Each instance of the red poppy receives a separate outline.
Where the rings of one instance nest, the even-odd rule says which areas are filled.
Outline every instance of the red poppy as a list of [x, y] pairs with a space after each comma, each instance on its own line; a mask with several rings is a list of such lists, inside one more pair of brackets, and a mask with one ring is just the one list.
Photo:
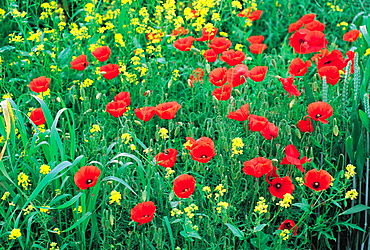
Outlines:
[[293, 235], [296, 236], [297, 234], [297, 232], [298, 228], [293, 220], [290, 220], [288, 219], [283, 222], [282, 223], [279, 227], [278, 230], [282, 230], [286, 229], [290, 230], [293, 229]]
[[320, 102], [316, 102], [309, 104], [307, 109], [308, 115], [310, 118], [316, 121], [319, 121], [325, 124], [329, 123], [327, 122], [329, 121], [325, 120], [332, 116], [333, 112], [333, 109], [330, 104], [327, 104], [329, 103], [318, 101]]
[[173, 190], [177, 197], [178, 196], [180, 198], [187, 198], [194, 193], [195, 189], [196, 182], [194, 177], [190, 175], [186, 174], [182, 174], [175, 179], [173, 183]]
[[245, 8], [247, 9], [244, 9], [236, 15], [239, 17], [249, 17], [247, 16], [251, 13], [251, 9], [249, 8]]
[[75, 69], [81, 71], [82, 71], [90, 64], [87, 61], [87, 56], [85, 55], [80, 55], [70, 62], [71, 66], [70, 68]]
[[337, 84], [340, 78], [340, 76], [338, 68], [335, 66], [323, 66], [325, 67], [321, 67], [318, 71], [319, 74], [322, 79], [325, 75], [326, 79], [326, 82], [334, 86], [336, 84]]
[[193, 160], [203, 163], [207, 163], [209, 161], [215, 156], [215, 152], [214, 143], [210, 138], [206, 137], [202, 137], [195, 141], [193, 138], [187, 137], [187, 141], [190, 141], [191, 144], [192, 145], [186, 148], [190, 150], [190, 156], [191, 154]]
[[311, 60], [316, 62], [317, 63], [319, 59], [320, 59], [329, 54], [329, 51], [327, 49], [323, 49], [321, 50], [320, 50], [318, 54], [314, 54], [311, 58]]
[[143, 121], [149, 121], [155, 115], [156, 111], [156, 107], [152, 107], [146, 106], [146, 107], [134, 109], [135, 114], [138, 118], [139, 119]]
[[206, 50], [203, 55], [204, 58], [209, 62], [215, 62], [217, 59], [218, 54], [217, 54], [212, 50], [214, 49], [208, 49], [210, 50]]
[[310, 60], [307, 60], [305, 63], [303, 60], [299, 58], [294, 58], [290, 64], [288, 73], [293, 76], [301, 76], [305, 75], [308, 69], [312, 65]]
[[251, 20], [251, 21], [255, 21], [259, 19], [263, 12], [262, 10], [256, 10], [254, 11], [247, 16], [247, 18]]
[[36, 108], [35, 110], [31, 111], [30, 118], [35, 125], [41, 125], [46, 123], [46, 122], [42, 108]]
[[301, 172], [305, 172], [305, 171], [302, 166], [304, 163], [308, 162], [308, 160], [306, 156], [299, 160], [300, 154], [299, 152], [294, 145], [290, 144], [291, 145], [287, 145], [284, 150], [286, 155], [282, 160], [282, 161], [280, 164], [280, 165], [287, 164], [295, 165]]
[[320, 191], [325, 190], [329, 188], [333, 178], [328, 172], [324, 170], [320, 170], [312, 169], [306, 173], [304, 178], [305, 182], [304, 185], [316, 191]]
[[267, 126], [263, 129], [260, 131], [259, 131], [263, 137], [267, 140], [271, 140], [277, 138], [279, 131], [279, 129], [275, 124], [268, 122]]
[[285, 91], [286, 90], [289, 94], [291, 98], [292, 95], [296, 96], [300, 96], [301, 94], [297, 88], [293, 83], [294, 81], [294, 77], [291, 77], [287, 78], [279, 78], [279, 80], [282, 84]]
[[210, 42], [209, 47], [213, 49], [216, 54], [220, 54], [228, 49], [232, 44], [230, 40], [224, 37], [214, 37]]
[[118, 93], [114, 98], [114, 101], [118, 102], [122, 102], [127, 106], [131, 105], [130, 104], [130, 93], [128, 92], [122, 92]]
[[78, 170], [75, 174], [74, 177], [74, 181], [78, 188], [84, 190], [91, 187], [95, 186], [98, 180], [101, 173], [101, 171], [98, 167], [94, 166], [84, 166]]
[[181, 38], [177, 40], [173, 43], [174, 47], [180, 50], [181, 51], [189, 51], [193, 45], [194, 39], [192, 36], [188, 36], [190, 37]]
[[116, 64], [110, 64], [102, 66], [101, 65], [100, 70], [101, 72], [105, 72], [104, 73], [103, 77], [107, 79], [108, 80], [112, 79], [118, 76], [120, 73], [119, 68], [120, 70], [120, 66]]
[[212, 95], [216, 97], [217, 100], [224, 101], [230, 99], [231, 96], [232, 86], [231, 84], [227, 84], [225, 85], [224, 85], [219, 88], [217, 88], [213, 90]]
[[360, 34], [360, 31], [358, 30], [352, 30], [348, 32], [343, 35], [343, 39], [344, 41], [353, 42], [357, 40]]
[[210, 28], [203, 28], [202, 31], [202, 37], [198, 38], [195, 38], [196, 41], [209, 41], [213, 39], [216, 35], [218, 31], [218, 29], [214, 27]]
[[241, 108], [233, 112], [230, 112], [227, 116], [227, 118], [239, 121], [244, 121], [248, 119], [249, 115], [249, 104], [244, 104], [244, 105], [240, 107]]
[[251, 37], [247, 38], [247, 42], [248, 41], [252, 44], [261, 44], [264, 40], [264, 36], [262, 35], [258, 35], [260, 36], [249, 36]]
[[124, 102], [118, 102], [114, 101], [109, 103], [106, 105], [106, 111], [112, 115], [113, 116], [117, 118], [121, 116], [127, 111], [127, 107]]
[[171, 101], [173, 102], [168, 102], [160, 104], [157, 105], [155, 111], [157, 115], [158, 115], [160, 119], [167, 119], [165, 120], [173, 119], [176, 115], [177, 111], [181, 108], [181, 105], [175, 101]]
[[298, 20], [298, 21], [289, 25], [288, 32], [291, 33], [300, 29], [304, 24], [303, 22]]
[[156, 207], [152, 201], [147, 201], [149, 202], [143, 202], [138, 204], [133, 208], [132, 208], [130, 213], [131, 215], [131, 219], [134, 221], [139, 223], [139, 226], [145, 223], [147, 223], [151, 222], [153, 218], [156, 211]]
[[314, 128], [311, 120], [308, 116], [307, 118], [302, 119], [304, 120], [299, 120], [298, 124], [297, 125], [297, 126], [301, 132], [308, 132], [310, 133], [314, 131]]
[[209, 76], [209, 80], [213, 85], [217, 86], [221, 86], [225, 84], [227, 79], [226, 76], [227, 69], [224, 67], [222, 68], [216, 68], [210, 72]]
[[248, 67], [246, 65], [242, 64], [238, 64], [233, 68], [228, 69], [226, 73], [226, 76], [227, 82], [231, 84], [233, 86], [231, 87], [236, 87], [244, 83], [249, 75]]
[[185, 28], [181, 26], [181, 27], [178, 28], [173, 30], [171, 34], [173, 36], [178, 36], [185, 35], [189, 33], [189, 29], [183, 29]]
[[326, 66], [336, 66], [338, 70], [342, 70], [346, 65], [347, 63], [344, 59], [342, 54], [343, 53], [338, 50], [333, 50], [330, 54], [326, 53], [319, 58], [317, 59], [318, 69], [319, 69]]
[[261, 54], [266, 48], [267, 50], [267, 45], [263, 44], [253, 43], [255, 44], [252, 44], [249, 46], [250, 52], [256, 54]]
[[273, 170], [273, 168], [272, 161], [263, 157], [258, 157], [248, 161], [245, 161], [243, 165], [244, 165], [243, 172], [248, 175], [251, 175], [257, 178], [261, 177], [263, 175], [268, 173]]
[[220, 60], [225, 62], [230, 66], [234, 66], [238, 64], [242, 63], [243, 60], [244, 62], [245, 56], [244, 52], [240, 51], [235, 51], [232, 49], [230, 50], [224, 51], [220, 57]]
[[290, 177], [288, 176], [286, 176], [281, 178], [279, 177], [275, 178], [269, 183], [270, 185], [269, 190], [271, 194], [272, 195], [278, 198], [279, 198], [283, 199], [285, 194], [289, 193], [290, 195], [295, 189], [295, 187]]
[[313, 20], [312, 22], [306, 24], [305, 27], [307, 29], [313, 31], [324, 31], [325, 29], [325, 24], [324, 24], [317, 20]]
[[305, 24], [307, 24], [311, 22], [315, 19], [316, 15], [317, 14], [310, 13], [312, 14], [307, 14], [301, 17], [299, 20], [300, 21]]
[[250, 114], [248, 119], [249, 121], [248, 125], [250, 130], [257, 132], [263, 130], [268, 124], [268, 119], [264, 117], [255, 115], [254, 114]]
[[168, 149], [167, 149], [162, 152], [158, 153], [155, 157], [155, 159], [158, 165], [159, 165], [166, 168], [172, 168], [174, 165], [177, 159], [178, 152], [176, 149], [170, 148]]
[[317, 52], [326, 47], [326, 46], [328, 42], [325, 37], [325, 35], [323, 32], [319, 31], [309, 31], [305, 37], [305, 41], [308, 47], [309, 53], [313, 52]]
[[107, 61], [111, 54], [111, 49], [107, 46], [102, 46], [97, 48], [92, 52], [92, 54], [95, 58], [101, 62]]
[[205, 73], [203, 69], [202, 68], [198, 68], [194, 70], [193, 70], [191, 75], [190, 76], [190, 80], [189, 78], [188, 83], [190, 87], [194, 87], [194, 83], [199, 82], [202, 84], [203, 82], [203, 77]]
[[41, 77], [36, 78], [31, 81], [29, 86], [31, 90], [37, 93], [44, 92], [49, 88], [50, 84], [50, 78], [46, 78], [45, 76], [41, 76]]
[[249, 75], [250, 79], [251, 79], [256, 82], [260, 82], [263, 81], [266, 75], [268, 68], [267, 66], [256, 66], [249, 71]]

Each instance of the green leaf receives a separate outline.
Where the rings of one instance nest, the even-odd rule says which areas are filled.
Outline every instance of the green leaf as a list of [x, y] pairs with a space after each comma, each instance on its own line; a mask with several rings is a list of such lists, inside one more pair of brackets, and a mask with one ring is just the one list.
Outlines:
[[124, 185], [125, 186], [132, 192], [136, 195], [138, 194], [131, 188], [131, 187], [128, 183], [121, 179], [117, 177], [113, 176], [110, 176], [103, 178], [102, 181], [107, 181], [111, 180], [112, 181], [116, 181]]
[[345, 142], [345, 149], [349, 157], [351, 162], [354, 162], [353, 144], [353, 139], [350, 135], [349, 138], [348, 136]]
[[370, 120], [367, 114], [361, 110], [359, 110], [359, 116], [361, 120], [363, 125], [367, 130], [369, 133], [370, 131]]
[[83, 193], [81, 192], [75, 196], [70, 200], [64, 204], [55, 208], [56, 209], [63, 209], [68, 207], [75, 203], [78, 199]]
[[69, 46], [67, 47], [59, 53], [58, 57], [57, 58], [59, 62], [59, 65], [62, 67], [69, 61], [72, 55], [72, 50], [71, 46]]
[[64, 230], [63, 231], [63, 232], [67, 232], [77, 227], [78, 226], [88, 218], [90, 218], [88, 217], [92, 215], [92, 213], [91, 212], [87, 212], [70, 227]]
[[301, 203], [295, 203], [291, 205], [294, 206], [301, 208], [304, 212], [310, 212], [311, 210], [311, 208], [309, 204]]
[[370, 209], [370, 207], [368, 206], [366, 206], [362, 204], [359, 204], [349, 209], [344, 211], [343, 213], [339, 214], [339, 216], [342, 215], [354, 214], [355, 213], [362, 212], [362, 211]]
[[227, 223], [224, 224], [231, 230], [234, 235], [235, 236], [239, 238], [241, 240], [245, 239], [244, 238], [244, 232], [243, 232], [240, 230], [235, 226], [231, 224]]
[[173, 237], [173, 231], [172, 233], [171, 222], [170, 224], [169, 220], [167, 216], [164, 216], [164, 220], [167, 228], [170, 239], [171, 245], [171, 249], [174, 250], [175, 248], [175, 241]]
[[339, 222], [341, 223], [337, 223], [334, 225], [341, 226], [345, 226], [347, 229], [350, 228], [356, 229], [365, 233], [367, 232], [362, 228], [356, 225], [356, 224], [345, 222]]
[[268, 224], [261, 224], [259, 225], [254, 228], [254, 232], [257, 232], [263, 230], [263, 228]]

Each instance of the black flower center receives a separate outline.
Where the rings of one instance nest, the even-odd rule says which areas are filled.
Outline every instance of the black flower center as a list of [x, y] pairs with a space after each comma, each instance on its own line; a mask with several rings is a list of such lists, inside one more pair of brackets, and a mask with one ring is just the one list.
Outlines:
[[291, 229], [292, 227], [290, 223], [291, 222], [287, 222], [286, 224], [285, 222], [285, 226], [287, 229]]
[[169, 150], [165, 150], [163, 151], [164, 155], [168, 155], [169, 154]]
[[278, 183], [274, 186], [279, 189], [279, 187], [280, 189], [282, 185], [279, 183]]
[[313, 187], [315, 188], [317, 188], [321, 185], [317, 182], [314, 182]]
[[143, 218], [147, 218], [151, 216], [148, 215], [144, 215]]
[[202, 155], [201, 158], [207, 158], [207, 155]]
[[314, 117], [319, 118], [323, 115], [319, 114], [318, 114]]
[[189, 189], [190, 188], [186, 188], [181, 192], [183, 193], [187, 192]]
[[331, 61], [327, 61], [323, 63], [325, 64], [323, 65], [327, 65], [331, 63]]
[[90, 184], [94, 181], [91, 179], [87, 179], [86, 182], [86, 184]]

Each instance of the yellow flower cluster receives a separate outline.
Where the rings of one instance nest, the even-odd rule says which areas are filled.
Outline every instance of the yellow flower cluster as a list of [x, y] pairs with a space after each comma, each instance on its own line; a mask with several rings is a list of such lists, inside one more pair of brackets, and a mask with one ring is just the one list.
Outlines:
[[160, 128], [158, 132], [158, 133], [160, 137], [160, 138], [164, 139], [168, 139], [169, 137], [168, 135], [169, 131], [165, 128]]
[[21, 172], [18, 176], [17, 178], [18, 182], [18, 185], [23, 187], [26, 191], [27, 190], [29, 185], [31, 185], [30, 182], [29, 178], [25, 173]]
[[10, 192], [6, 191], [5, 193], [4, 191], [3, 197], [2, 195], [1, 200], [4, 200], [8, 198], [10, 194]]
[[93, 124], [91, 130], [90, 128], [90, 133], [101, 132], [100, 126], [96, 124]]
[[115, 202], [119, 205], [120, 205], [120, 201], [122, 198], [122, 197], [121, 193], [115, 190], [114, 190], [110, 192], [112, 193], [111, 194], [109, 198], [110, 199], [109, 204], [111, 204]]
[[131, 136], [129, 133], [125, 133], [121, 135], [122, 142], [125, 144], [127, 144], [131, 142], [133, 138]]
[[349, 164], [346, 166], [346, 170], [345, 175], [346, 179], [348, 179], [355, 176], [356, 172], [354, 171], [356, 167], [354, 165], [350, 164]]
[[284, 241], [289, 239], [290, 235], [290, 231], [288, 229], [284, 229], [280, 234], [280, 235]]
[[21, 210], [25, 213], [23, 214], [26, 215], [30, 213], [33, 209], [34, 209], [36, 208], [32, 205], [28, 205], [25, 209]]
[[296, 177], [295, 179], [298, 183], [301, 187], [304, 183], [304, 181], [302, 177]]
[[58, 7], [57, 3], [54, 1], [49, 2], [51, 3], [42, 3], [41, 6], [44, 10], [40, 15], [40, 19], [43, 20], [53, 15], [53, 13]]
[[172, 168], [165, 168], [166, 172], [165, 178], [167, 178], [167, 179], [171, 177], [175, 172]]
[[38, 171], [42, 174], [46, 174], [45, 175], [49, 173], [51, 170], [50, 166], [49, 166], [45, 164], [44, 164], [40, 166], [40, 170]]
[[50, 209], [47, 209], [51, 207], [50, 206], [44, 206], [40, 208], [40, 212], [46, 213], [50, 213]]
[[94, 82], [94, 81], [88, 78], [86, 79], [82, 82], [80, 82], [78, 83], [80, 87], [80, 89], [85, 88], [92, 86], [92, 85]]
[[231, 148], [232, 153], [231, 157], [233, 157], [235, 155], [243, 154], [243, 151], [244, 150], [240, 149], [244, 147], [244, 144], [241, 138], [235, 138], [233, 139], [232, 140], [232, 150]]
[[259, 202], [258, 200], [257, 204], [254, 209], [254, 212], [258, 212], [260, 214], [267, 213], [268, 209], [268, 204], [267, 206], [266, 201], [264, 197], [259, 197]]
[[287, 193], [282, 197], [284, 197], [283, 200], [282, 200], [275, 204], [280, 206], [286, 208], [290, 207], [290, 205], [291, 205], [294, 198], [291, 194]]
[[224, 195], [227, 191], [222, 184], [220, 184], [213, 190], [219, 193], [215, 193], [215, 199], [216, 201], [219, 197]]
[[14, 229], [10, 232], [9, 239], [16, 239], [22, 236], [21, 230], [19, 229]]
[[51, 244], [50, 242], [50, 246], [49, 250], [57, 250], [61, 249], [58, 247], [56, 242], [52, 242]]
[[70, 32], [77, 40], [81, 40], [90, 38], [91, 36], [88, 32], [88, 27], [84, 26], [83, 25], [80, 29], [79, 27], [76, 23], [72, 23]]
[[180, 210], [181, 209], [174, 208], [170, 211], [171, 216], [174, 217], [172, 216], [178, 217], [182, 215], [183, 214], [185, 213]]
[[357, 199], [358, 195], [358, 191], [357, 193], [356, 189], [352, 189], [352, 190], [346, 192], [345, 197], [346, 199], [350, 198], [352, 200]]
[[192, 212], [196, 212], [194, 211], [198, 210], [198, 206], [194, 205], [196, 204], [193, 204], [189, 205], [190, 206], [184, 208], [184, 212], [185, 212], [187, 217], [191, 219], [192, 218], [194, 217], [194, 213]]
[[366, 49], [364, 56], [366, 56], [370, 55], [370, 48]]
[[328, 2], [327, 5], [328, 6], [333, 10], [331, 11], [343, 12], [343, 8], [342, 10], [338, 5], [331, 4], [333, 3]]
[[221, 213], [223, 211], [221, 210], [225, 210], [229, 207], [229, 203], [225, 202], [220, 202], [218, 203], [217, 204], [217, 205], [216, 209], [217, 213]]

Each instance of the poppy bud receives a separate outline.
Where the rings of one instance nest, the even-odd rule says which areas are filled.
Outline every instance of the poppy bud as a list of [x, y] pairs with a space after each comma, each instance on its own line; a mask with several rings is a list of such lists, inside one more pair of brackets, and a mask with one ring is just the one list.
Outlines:
[[142, 123], [140, 121], [136, 120], [134, 120], [134, 123], [140, 126], [142, 126]]
[[339, 132], [339, 129], [337, 125], [334, 125], [333, 130], [333, 134], [336, 136], [338, 136]]

